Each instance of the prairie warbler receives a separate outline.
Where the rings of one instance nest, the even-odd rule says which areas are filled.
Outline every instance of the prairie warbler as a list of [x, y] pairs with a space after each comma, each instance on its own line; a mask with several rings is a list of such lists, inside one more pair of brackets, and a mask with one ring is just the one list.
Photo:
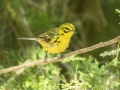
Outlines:
[[[41, 34], [38, 36], [34, 38], [23, 38], [25, 37], [21, 38], [17, 38], [19, 39], [28, 40], [34, 40], [39, 42], [42, 46], [45, 51], [52, 53], [60, 53], [62, 52], [68, 47], [71, 37], [75, 31], [75, 29], [74, 25], [73, 25], [70, 23], [65, 23], [61, 25], [59, 26], [61, 27], [53, 28], [42, 34]], [[46, 52], [46, 56], [47, 58], [47, 54]]]

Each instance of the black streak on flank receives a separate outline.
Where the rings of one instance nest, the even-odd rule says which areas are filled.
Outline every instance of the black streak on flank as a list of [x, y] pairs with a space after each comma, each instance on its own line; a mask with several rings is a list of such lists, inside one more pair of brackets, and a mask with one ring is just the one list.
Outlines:
[[62, 32], [61, 35], [64, 35]]
[[56, 42], [59, 43], [60, 43], [60, 41]]
[[55, 41], [54, 42], [54, 43], [58, 42], [59, 37], [57, 37]]
[[65, 35], [62, 33], [60, 34], [56, 34], [59, 35]]

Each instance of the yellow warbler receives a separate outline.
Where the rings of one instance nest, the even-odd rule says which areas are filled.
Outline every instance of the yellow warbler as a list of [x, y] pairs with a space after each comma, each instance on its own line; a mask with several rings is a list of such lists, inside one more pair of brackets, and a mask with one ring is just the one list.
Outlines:
[[[44, 33], [39, 35], [40, 36], [38, 36], [34, 38], [23, 38], [25, 37], [21, 38], [17, 38], [19, 39], [28, 40], [33, 40], [37, 41], [42, 45], [43, 49], [51, 53], [60, 53], [62, 52], [68, 47], [71, 37], [75, 31], [75, 28], [73, 24], [69, 23], [65, 23], [61, 25], [60, 26], [60, 27], [55, 28], [51, 29]], [[47, 57], [47, 54], [46, 55]]]

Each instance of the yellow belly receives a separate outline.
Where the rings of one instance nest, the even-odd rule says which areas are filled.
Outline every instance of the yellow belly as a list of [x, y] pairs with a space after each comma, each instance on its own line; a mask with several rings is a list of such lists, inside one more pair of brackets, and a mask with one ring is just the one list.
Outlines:
[[[60, 36], [59, 40], [60, 42], [59, 43], [52, 43], [52, 41], [48, 43], [43, 41], [38, 41], [39, 43], [41, 43], [42, 46], [46, 51], [48, 51], [49, 53], [60, 53], [60, 52], [63, 52], [68, 47], [71, 37], [73, 35], [73, 32], [70, 33], [62, 36]], [[54, 41], [53, 41], [54, 42]], [[51, 43], [52, 43], [52, 44]]]
[[43, 47], [45, 50], [51, 53], [58, 53], [62, 52], [67, 48], [69, 44], [69, 40], [64, 40], [62, 41], [56, 45], [53, 44], [53, 46], [44, 47], [43, 45]]

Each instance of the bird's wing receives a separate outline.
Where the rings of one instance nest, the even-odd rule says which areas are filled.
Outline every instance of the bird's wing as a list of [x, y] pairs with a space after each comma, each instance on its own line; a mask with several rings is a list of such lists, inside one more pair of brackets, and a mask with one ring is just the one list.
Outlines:
[[48, 31], [44, 33], [39, 35], [36, 39], [41, 39], [46, 42], [51, 42], [51, 40], [55, 38], [56, 35], [57, 37], [58, 33], [58, 28], [54, 28], [50, 30], [48, 30]]

